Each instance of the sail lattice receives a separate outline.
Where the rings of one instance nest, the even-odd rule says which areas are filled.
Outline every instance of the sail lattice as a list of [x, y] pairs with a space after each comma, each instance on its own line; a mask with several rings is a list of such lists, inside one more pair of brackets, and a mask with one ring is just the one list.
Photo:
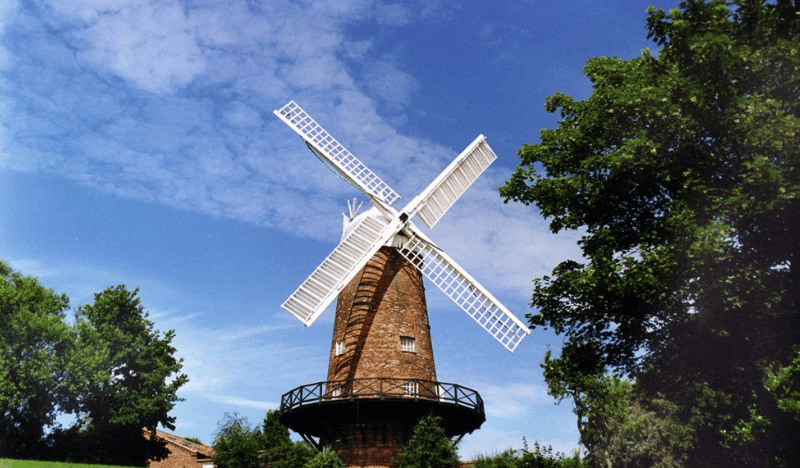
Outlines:
[[274, 113], [279, 117], [307, 142], [316, 155], [323, 158], [342, 176], [367, 195], [390, 205], [401, 196], [397, 193], [326, 131], [298, 105], [293, 100]]
[[440, 249], [425, 239], [415, 235], [404, 243], [401, 252], [406, 258], [420, 269], [422, 273], [491, 335], [512, 353], [522, 339], [530, 333], [527, 327], [509, 311], [482, 286]]
[[282, 307], [299, 319], [306, 325], [310, 325], [325, 309], [345, 286], [390, 237], [394, 235], [391, 221], [381, 216], [367, 216], [360, 221], [331, 253], [283, 304]]
[[443, 215], [497, 157], [485, 140], [485, 136], [481, 135], [460, 154], [430, 185], [423, 194], [417, 215], [422, 219], [429, 228], [433, 227]]

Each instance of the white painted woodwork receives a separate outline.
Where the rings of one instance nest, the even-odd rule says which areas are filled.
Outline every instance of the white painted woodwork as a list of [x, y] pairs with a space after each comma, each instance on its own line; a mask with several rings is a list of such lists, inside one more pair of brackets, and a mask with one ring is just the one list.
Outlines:
[[446, 212], [497, 157], [481, 134], [418, 196], [399, 212], [390, 205], [400, 196], [340, 144], [295, 103], [291, 101], [274, 113], [300, 135], [315, 155], [374, 202], [374, 208], [356, 216], [355, 201], [350, 206], [350, 217], [345, 216], [343, 239], [333, 251], [281, 306], [308, 326], [314, 322], [346, 285], [383, 245], [394, 246], [432, 282], [509, 351], [513, 351], [530, 330], [481, 285], [423, 234], [410, 221], [417, 214], [427, 226], [433, 227]]
[[359, 220], [357, 224], [331, 253], [281, 306], [299, 319], [307, 326], [313, 323], [344, 287], [380, 248], [388, 240], [394, 236], [397, 223], [382, 216], [367, 216]]
[[523, 338], [529, 334], [530, 330], [486, 289], [438, 247], [415, 229], [413, 234], [399, 251], [426, 276], [436, 286], [507, 349], [513, 352]]
[[332, 167], [343, 177], [369, 197], [390, 205], [400, 196], [326, 131], [315, 121], [298, 105], [292, 100], [280, 109], [273, 112], [300, 135], [309, 147], [322, 161], [326, 162]]
[[442, 216], [472, 184], [497, 157], [487, 143], [483, 135], [479, 135], [420, 195], [418, 204], [415, 208], [416, 213], [429, 228], [433, 228]]

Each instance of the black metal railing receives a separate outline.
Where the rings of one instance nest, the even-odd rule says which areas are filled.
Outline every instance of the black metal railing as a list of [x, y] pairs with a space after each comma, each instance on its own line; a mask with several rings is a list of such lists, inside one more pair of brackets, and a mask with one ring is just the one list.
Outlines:
[[477, 391], [455, 384], [416, 379], [378, 378], [366, 378], [337, 381], [326, 381], [300, 386], [284, 394], [281, 400], [281, 412], [290, 411], [301, 406], [350, 399], [364, 399], [403, 398], [418, 399], [456, 405], [483, 412], [483, 401]]

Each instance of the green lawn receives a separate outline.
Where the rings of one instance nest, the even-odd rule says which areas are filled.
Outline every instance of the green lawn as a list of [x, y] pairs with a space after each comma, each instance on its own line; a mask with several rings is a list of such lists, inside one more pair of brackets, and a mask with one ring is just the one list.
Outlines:
[[132, 468], [130, 467], [126, 467], [106, 465], [72, 463], [54, 462], [43, 461], [23, 460], [6, 459], [0, 458], [0, 468]]

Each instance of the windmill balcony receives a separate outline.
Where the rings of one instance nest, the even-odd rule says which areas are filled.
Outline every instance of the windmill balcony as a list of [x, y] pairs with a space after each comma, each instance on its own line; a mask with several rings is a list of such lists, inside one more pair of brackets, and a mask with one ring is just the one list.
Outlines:
[[457, 384], [415, 379], [387, 378], [364, 378], [336, 381], [326, 381], [300, 386], [282, 395], [280, 411], [282, 423], [312, 442], [314, 437], [331, 438], [329, 431], [342, 425], [343, 421], [359, 424], [367, 420], [406, 420], [404, 424], [413, 427], [416, 421], [428, 414], [440, 415], [443, 428], [449, 436], [459, 436], [474, 431], [485, 421], [484, 404], [479, 392]]
[[365, 378], [336, 381], [321, 382], [300, 386], [288, 392], [282, 396], [280, 409], [281, 413], [289, 412], [301, 406], [345, 399], [362, 399], [409, 398], [429, 400], [434, 402], [447, 403], [477, 411], [483, 412], [483, 401], [477, 391], [456, 384], [414, 379], [382, 378]]

